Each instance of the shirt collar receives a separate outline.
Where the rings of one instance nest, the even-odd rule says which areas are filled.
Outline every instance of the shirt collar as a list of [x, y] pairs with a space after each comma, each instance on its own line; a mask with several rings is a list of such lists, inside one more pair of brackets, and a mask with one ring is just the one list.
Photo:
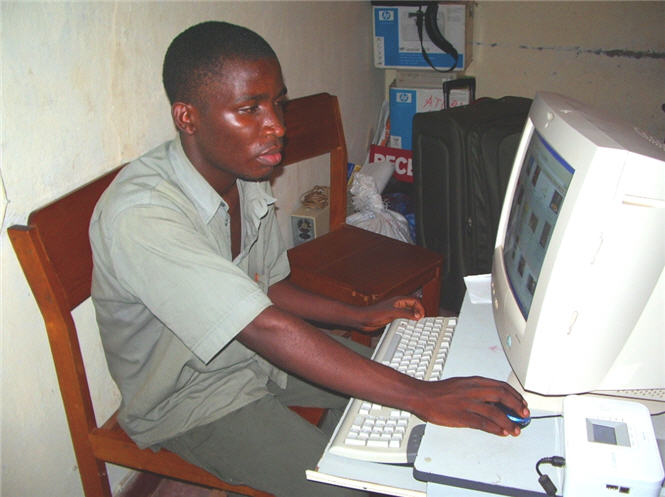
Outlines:
[[[202, 218], [207, 224], [220, 209], [224, 215], [228, 217], [228, 206], [221, 196], [214, 190], [193, 165], [185, 153], [179, 135], [168, 145], [168, 154], [174, 169], [174, 173], [180, 188], [197, 209]], [[270, 195], [268, 182], [258, 182], [238, 180], [238, 184], [243, 212], [256, 222], [267, 214], [269, 206], [275, 203], [276, 199]]]

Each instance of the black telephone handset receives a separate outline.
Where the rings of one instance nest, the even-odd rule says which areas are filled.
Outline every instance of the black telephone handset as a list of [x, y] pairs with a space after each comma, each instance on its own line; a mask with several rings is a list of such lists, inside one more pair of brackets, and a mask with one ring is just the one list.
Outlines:
[[[419, 5], [418, 12], [409, 15], [414, 16], [417, 27], [423, 56], [430, 66], [435, 70], [439, 72], [450, 72], [456, 68], [458, 59], [458, 52], [452, 44], [444, 37], [439, 28], [437, 23], [438, 7], [438, 2], [427, 2], [427, 6], [424, 14], [422, 11], [422, 5]], [[453, 65], [448, 69], [443, 71], [435, 67], [425, 49], [423, 43], [423, 25], [429, 38], [435, 45], [453, 58]]]

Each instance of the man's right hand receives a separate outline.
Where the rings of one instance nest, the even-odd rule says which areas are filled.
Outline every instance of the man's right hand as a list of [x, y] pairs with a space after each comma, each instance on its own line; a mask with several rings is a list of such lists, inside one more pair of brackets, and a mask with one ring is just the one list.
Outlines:
[[477, 429], [502, 436], [512, 435], [516, 436], [520, 434], [520, 428], [508, 419], [505, 414], [495, 403], [499, 403], [509, 408], [522, 417], [529, 417], [529, 412], [526, 402], [511, 386], [506, 383], [482, 377], [459, 377], [436, 382], [421, 382], [417, 390], [423, 397], [417, 401], [412, 412], [425, 420], [436, 424], [453, 427], [465, 427]]

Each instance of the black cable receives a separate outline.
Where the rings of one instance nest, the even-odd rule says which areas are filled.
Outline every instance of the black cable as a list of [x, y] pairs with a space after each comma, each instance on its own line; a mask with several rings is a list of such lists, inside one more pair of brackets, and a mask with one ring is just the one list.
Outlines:
[[[530, 419], [532, 420], [537, 419], [544, 419], [551, 418], [562, 417], [562, 414], [553, 414], [551, 415], [532, 416]], [[665, 411], [662, 411], [650, 414], [651, 417], [653, 417], [665, 415]]]
[[[430, 2], [426, 12], [422, 12], [422, 3], [418, 7], [418, 11], [414, 13], [410, 13], [408, 17], [415, 17], [415, 20], [418, 32], [422, 55], [426, 61], [435, 71], [443, 73], [452, 72], [457, 66], [458, 60], [458, 52], [447, 40], [443, 39], [445, 49], [442, 47], [438, 47], [450, 54], [453, 59], [453, 64], [449, 69], [443, 70], [438, 69], [432, 62], [427, 52], [424, 47], [423, 40], [423, 27], [425, 22], [436, 25], [436, 18], [438, 6], [436, 2]], [[433, 27], [428, 28], [433, 30]]]
[[540, 470], [540, 464], [550, 464], [555, 467], [561, 467], [565, 466], [565, 458], [558, 456], [553, 456], [549, 457], [542, 458], [537, 462], [536, 466], [536, 470], [539, 476], [538, 480], [541, 485], [545, 491], [549, 496], [556, 496], [557, 489], [547, 474], [542, 473]]
[[550, 415], [531, 416], [530, 418], [531, 420], [540, 419], [544, 419], [562, 417], [563, 415], [561, 414], [552, 414]]

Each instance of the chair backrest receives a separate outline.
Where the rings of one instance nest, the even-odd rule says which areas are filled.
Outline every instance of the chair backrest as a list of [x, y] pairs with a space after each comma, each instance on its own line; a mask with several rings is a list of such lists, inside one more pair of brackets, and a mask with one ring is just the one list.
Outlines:
[[347, 204], [346, 198], [347, 182], [347, 152], [340, 111], [337, 97], [326, 93], [322, 93], [290, 100], [286, 105], [284, 118], [287, 131], [283, 153], [283, 165], [288, 165], [325, 154], [330, 154], [330, 230], [340, 227], [345, 221]]
[[[14, 246], [19, 236], [17, 232], [24, 232], [43, 249], [43, 253], [28, 254], [22, 252], [23, 256], [37, 258], [38, 265], [24, 266], [24, 271], [40, 268], [44, 274], [44, 282], [48, 284], [55, 295], [63, 298], [64, 309], [72, 310], [90, 296], [92, 268], [92, 257], [88, 235], [88, 227], [93, 210], [100, 196], [121, 169], [117, 168], [90, 183], [35, 211], [30, 214], [27, 227], [12, 227], [9, 232]], [[29, 275], [28, 280], [33, 286], [40, 280], [34, 275]], [[36, 290], [41, 293], [39, 286]], [[35, 295], [38, 301], [40, 296]], [[47, 260], [41, 260], [45, 256]]]
[[8, 234], [44, 318], [53, 350], [67, 353], [54, 355], [62, 393], [83, 402], [84, 407], [89, 403], [89, 394], [86, 382], [79, 392], [79, 382], [67, 381], [76, 378], [85, 381], [76, 331], [70, 312], [91, 295], [92, 257], [88, 233], [88, 226], [96, 202], [121, 168], [117, 168], [90, 183], [31, 213], [28, 219], [28, 226], [14, 226], [8, 229]]

